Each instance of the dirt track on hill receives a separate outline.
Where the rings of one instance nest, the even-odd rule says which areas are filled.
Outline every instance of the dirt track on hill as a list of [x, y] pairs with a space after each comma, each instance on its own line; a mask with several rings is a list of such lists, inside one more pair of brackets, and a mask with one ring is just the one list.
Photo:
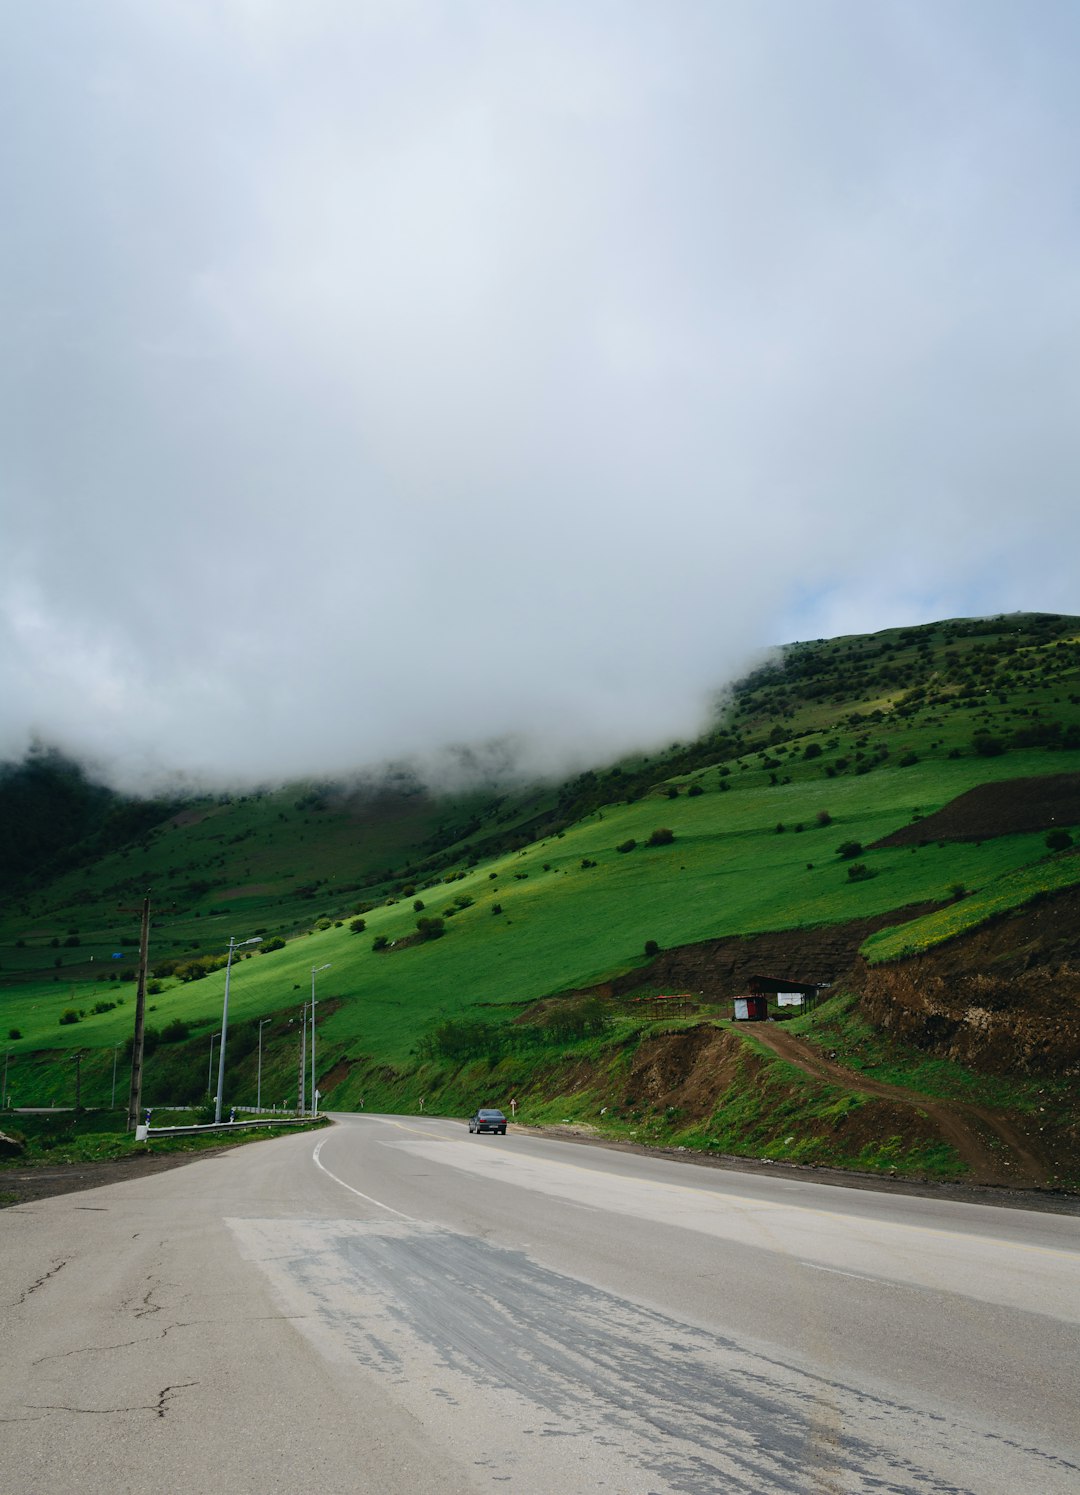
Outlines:
[[1038, 1155], [1018, 1127], [1006, 1118], [983, 1107], [939, 1100], [868, 1077], [831, 1061], [810, 1044], [781, 1027], [764, 1023], [755, 1025], [751, 1036], [806, 1073], [835, 1085], [911, 1107], [929, 1117], [970, 1168], [973, 1183], [1024, 1188], [1042, 1188], [1051, 1185], [1051, 1169]]

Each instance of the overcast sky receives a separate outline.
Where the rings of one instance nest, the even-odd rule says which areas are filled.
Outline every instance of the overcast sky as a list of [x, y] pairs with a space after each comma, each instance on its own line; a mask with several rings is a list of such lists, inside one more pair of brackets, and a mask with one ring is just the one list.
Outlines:
[[34, 737], [91, 757], [125, 785], [179, 772], [210, 784], [324, 773], [511, 735], [553, 768], [696, 733], [709, 694], [769, 643], [1024, 608], [1080, 612], [1080, 6], [991, 0], [647, 0], [4, 0], [0, 82], [0, 758], [19, 758]]

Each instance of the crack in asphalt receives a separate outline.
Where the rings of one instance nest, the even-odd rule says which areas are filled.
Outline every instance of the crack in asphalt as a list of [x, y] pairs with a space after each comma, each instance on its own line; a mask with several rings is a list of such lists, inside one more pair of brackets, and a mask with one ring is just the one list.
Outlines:
[[41, 1287], [68, 1264], [67, 1259], [62, 1259], [21, 1293], [13, 1306], [20, 1306], [27, 1298]]
[[[162, 1420], [169, 1409], [169, 1401], [179, 1390], [198, 1385], [197, 1381], [166, 1386], [158, 1393], [156, 1403], [104, 1408], [91, 1408], [59, 1404], [26, 1404], [29, 1411], [58, 1411], [87, 1416], [105, 1416], [144, 1412], [151, 1412]], [[6, 1419], [11, 1421], [36, 1420], [41, 1419]]]
[[139, 1319], [163, 1311], [164, 1306], [150, 1301], [158, 1289], [157, 1284], [151, 1284], [141, 1300], [141, 1306], [134, 1310], [134, 1316]]

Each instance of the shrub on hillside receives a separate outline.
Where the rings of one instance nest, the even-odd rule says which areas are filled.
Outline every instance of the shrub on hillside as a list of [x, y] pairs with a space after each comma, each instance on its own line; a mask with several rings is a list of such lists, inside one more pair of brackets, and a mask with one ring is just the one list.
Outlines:
[[909, 751], [900, 756], [896, 763], [901, 767], [912, 766], [919, 762], [918, 755], [913, 751]]
[[351, 921], [349, 926], [352, 933], [357, 934], [364, 932], [367, 926], [365, 918], [356, 918]]
[[674, 785], [667, 786], [666, 794], [669, 799], [677, 798], [679, 793], [678, 787]]
[[496, 916], [502, 914], [502, 905], [499, 903], [494, 903], [491, 908], [491, 913]]
[[9, 1029], [8, 1038], [12, 1041], [21, 1039], [22, 1033], [20, 1029], [14, 1027]]
[[859, 856], [863, 850], [861, 842], [850, 840], [842, 843], [836, 849], [837, 853], [841, 858], [848, 859], [852, 859]]
[[1050, 851], [1063, 851], [1072, 845], [1072, 836], [1067, 830], [1059, 828], [1048, 833], [1045, 839], [1045, 844]]
[[180, 1042], [188, 1038], [190, 1031], [188, 1024], [179, 1017], [167, 1023], [161, 1031], [161, 1041], [167, 1043]]
[[859, 881], [868, 880], [876, 874], [863, 863], [855, 862], [848, 867], [848, 878], [852, 881]]
[[416, 898], [413, 903], [413, 908], [415, 912], [420, 912], [425, 908], [425, 904], [423, 900], [419, 898]]
[[422, 917], [416, 921], [416, 927], [423, 940], [433, 940], [442, 937], [445, 933], [444, 919], [436, 917]]
[[377, 935], [373, 941], [372, 946], [372, 951], [376, 952], [385, 950], [389, 943], [387, 935]]
[[822, 748], [820, 744], [812, 741], [805, 746], [802, 755], [805, 760], [811, 760], [820, 757], [822, 753]]
[[627, 853], [631, 852], [636, 848], [637, 844], [635, 839], [631, 838], [617, 845], [616, 850], [620, 853]]
[[581, 860], [580, 866], [583, 870], [596, 867], [597, 863], [593, 860], [586, 857]]
[[651, 847], [671, 844], [675, 838], [675, 834], [670, 828], [664, 827], [659, 827], [652, 832], [647, 840], [646, 845]]
[[645, 942], [644, 948], [644, 952], [647, 957], [651, 957], [656, 956], [659, 952], [660, 947], [657, 941], [650, 939]]
[[283, 938], [275, 936], [270, 939], [265, 941], [259, 948], [259, 954], [265, 954], [280, 949], [285, 948], [286, 942]]
[[973, 746], [976, 754], [986, 757], [1000, 756], [1006, 752], [1006, 744], [1004, 740], [987, 732], [977, 734], [973, 739]]
[[701, 785], [697, 783], [692, 783], [688, 789], [687, 793], [688, 797], [697, 797], [703, 794], [704, 791]]
[[61, 1014], [59, 1020], [60, 1025], [70, 1025], [79, 1022], [79, 1015], [78, 1011], [72, 1008], [67, 1008]]
[[816, 816], [816, 822], [819, 827], [826, 827], [832, 823], [832, 818], [830, 813], [826, 810], [820, 810]]

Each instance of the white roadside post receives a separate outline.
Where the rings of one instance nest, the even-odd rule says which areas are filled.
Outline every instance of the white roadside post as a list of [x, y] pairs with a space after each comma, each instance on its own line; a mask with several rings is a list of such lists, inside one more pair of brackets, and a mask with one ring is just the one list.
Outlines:
[[256, 936], [247, 940], [237, 941], [230, 936], [225, 981], [222, 1024], [220, 1036], [218, 1082], [215, 1103], [215, 1123], [221, 1122], [228, 1018], [229, 985], [231, 968], [231, 962], [234, 951], [241, 946], [261, 943], [261, 936]]
[[316, 1006], [315, 987], [315, 978], [317, 973], [326, 969], [330, 968], [331, 962], [311, 969], [312, 984], [311, 1001], [311, 1041], [310, 1050], [311, 1080], [310, 1091], [313, 1108], [312, 1112], [313, 1118], [317, 1113], [317, 1095], [315, 1079], [316, 1071], [315, 1032], [315, 1010]]

